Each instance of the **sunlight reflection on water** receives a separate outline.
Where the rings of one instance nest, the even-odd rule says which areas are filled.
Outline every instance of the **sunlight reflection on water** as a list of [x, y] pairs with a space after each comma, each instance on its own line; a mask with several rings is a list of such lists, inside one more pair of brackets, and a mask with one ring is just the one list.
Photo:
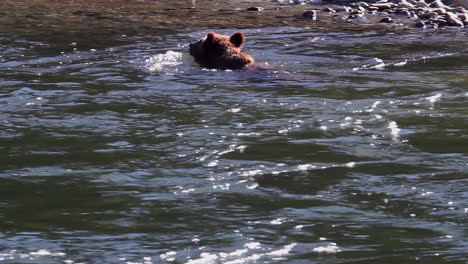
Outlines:
[[80, 41], [64, 50], [33, 42], [0, 37], [2, 56], [0, 60], [0, 121], [0, 178], [1, 238], [0, 262], [101, 263], [157, 263], [162, 261], [181, 263], [244, 263], [255, 262], [288, 263], [352, 261], [375, 262], [412, 262], [416, 256], [430, 263], [441, 263], [446, 260], [463, 261], [467, 246], [462, 236], [468, 206], [465, 195], [467, 160], [463, 141], [466, 128], [466, 55], [461, 46], [466, 37], [449, 35], [425, 39], [432, 45], [423, 45], [411, 36], [398, 35], [318, 33], [305, 28], [286, 27], [248, 30], [247, 52], [279, 68], [272, 71], [204, 71], [190, 59], [183, 46], [206, 33], [202, 31], [175, 34], [167, 39], [126, 37], [128, 43], [110, 48], [94, 47], [81, 48]]

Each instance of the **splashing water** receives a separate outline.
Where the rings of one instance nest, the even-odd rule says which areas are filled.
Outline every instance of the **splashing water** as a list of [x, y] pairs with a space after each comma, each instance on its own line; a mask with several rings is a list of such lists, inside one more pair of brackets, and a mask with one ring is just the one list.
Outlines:
[[149, 58], [145, 60], [146, 67], [149, 71], [154, 72], [158, 72], [162, 71], [168, 67], [175, 66], [182, 64], [182, 54], [183, 53], [170, 50], [165, 53], [152, 56]]

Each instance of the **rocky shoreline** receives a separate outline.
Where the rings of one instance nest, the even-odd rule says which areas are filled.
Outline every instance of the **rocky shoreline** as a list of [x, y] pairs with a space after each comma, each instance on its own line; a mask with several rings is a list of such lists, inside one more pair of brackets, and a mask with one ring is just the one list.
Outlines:
[[110, 35], [121, 34], [158, 35], [171, 34], [175, 31], [219, 29], [242, 29], [291, 26], [292, 27], [308, 27], [312, 30], [329, 32], [348, 31], [400, 31], [415, 28], [466, 28], [468, 24], [467, 0], [367, 0], [363, 1], [353, 0], [274, 0], [266, 1], [250, 0], [183, 0], [179, 1], [165, 0], [75, 0], [71, 1], [49, 0], [1, 0], [0, 5], [0, 34], [6, 32], [18, 34], [54, 35], [65, 34], [68, 38], [76, 34], [87, 34], [91, 36], [98, 34]]
[[[419, 28], [435, 28], [448, 26], [459, 27], [468, 27], [468, 1], [464, 0], [455, 0], [448, 3], [444, 3], [440, 0], [397, 0], [359, 1], [327, 0], [324, 2], [341, 5], [340, 7], [334, 8], [327, 7], [321, 10], [322, 13], [337, 14], [334, 16], [344, 20], [350, 21], [353, 19], [365, 18], [366, 16], [379, 14], [384, 16], [378, 23], [395, 23], [395, 18], [404, 18], [414, 21], [414, 27]], [[319, 15], [315, 10], [308, 10], [301, 15], [302, 18], [316, 20]], [[281, 4], [311, 4], [316, 2], [308, 1], [293, 1], [277, 0]], [[340, 13], [346, 13], [342, 16]]]

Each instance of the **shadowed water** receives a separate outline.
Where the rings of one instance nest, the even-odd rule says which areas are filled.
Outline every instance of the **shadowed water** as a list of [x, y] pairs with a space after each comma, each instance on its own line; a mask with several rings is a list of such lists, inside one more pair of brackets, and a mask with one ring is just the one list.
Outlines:
[[[0, 34], [0, 263], [347, 263], [466, 263], [468, 195], [467, 189], [468, 149], [468, 55], [466, 30], [414, 31], [399, 35], [391, 33], [318, 33], [309, 28], [276, 27], [244, 31], [248, 39], [245, 51], [261, 62], [267, 62], [275, 68], [267, 71], [211, 71], [198, 67], [188, 54], [188, 43], [204, 36], [207, 30], [193, 30], [149, 37], [123, 35], [114, 40], [84, 38], [80, 41], [56, 44], [46, 41], [33, 41], [14, 35]], [[216, 31], [228, 35], [237, 29]]]

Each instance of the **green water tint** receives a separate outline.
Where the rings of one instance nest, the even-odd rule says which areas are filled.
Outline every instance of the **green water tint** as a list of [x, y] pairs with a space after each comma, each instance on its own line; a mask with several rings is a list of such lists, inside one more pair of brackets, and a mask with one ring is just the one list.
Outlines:
[[[297, 25], [241, 28], [247, 36], [246, 51], [261, 62], [269, 62], [275, 69], [271, 71], [209, 71], [201, 69], [188, 54], [188, 43], [204, 36], [209, 29], [228, 36], [242, 27], [224, 28], [217, 25], [181, 28], [169, 24], [152, 35], [138, 26], [113, 32], [84, 26], [71, 31], [38, 31], [32, 27], [9, 27], [1, 20], [0, 48], [0, 263], [395, 263], [465, 263], [468, 246], [466, 239], [467, 123], [467, 30], [388, 32], [327, 32]], [[187, 7], [173, 21], [183, 18], [192, 3], [187, 1]], [[169, 2], [139, 2], [157, 5]], [[113, 26], [125, 28], [126, 22]]]

